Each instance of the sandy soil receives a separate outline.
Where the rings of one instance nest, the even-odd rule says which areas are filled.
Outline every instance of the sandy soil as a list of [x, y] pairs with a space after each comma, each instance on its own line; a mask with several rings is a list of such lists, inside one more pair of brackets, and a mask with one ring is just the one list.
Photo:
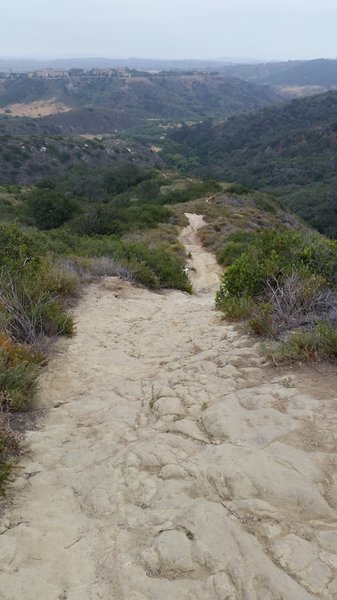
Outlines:
[[76, 311], [78, 333], [71, 341], [62, 341], [43, 379], [41, 401], [46, 408], [45, 418], [27, 435], [30, 453], [22, 463], [0, 530], [0, 600], [282, 600], [337, 599], [336, 443], [337, 435], [336, 400], [328, 378], [307, 369], [304, 377], [293, 372], [276, 374], [266, 367], [253, 340], [221, 320], [213, 308], [214, 291], [218, 283], [218, 269], [214, 257], [200, 247], [196, 231], [203, 223], [201, 216], [189, 215], [190, 223], [181, 236], [191, 254], [190, 271], [197, 294], [191, 296], [174, 290], [158, 295], [111, 278], [88, 287]]
[[46, 100], [36, 101], [29, 103], [14, 103], [9, 105], [4, 108], [0, 108], [0, 114], [4, 114], [7, 109], [11, 111], [11, 116], [25, 117], [32, 117], [36, 118], [58, 113], [62, 112], [66, 112], [72, 110], [71, 108], [60, 102], [55, 99]]

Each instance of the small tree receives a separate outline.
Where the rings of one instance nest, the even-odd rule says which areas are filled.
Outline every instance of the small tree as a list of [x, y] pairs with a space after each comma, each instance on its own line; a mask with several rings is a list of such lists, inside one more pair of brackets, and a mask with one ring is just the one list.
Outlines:
[[58, 228], [71, 218], [76, 208], [76, 202], [72, 199], [66, 197], [53, 190], [46, 190], [38, 190], [30, 193], [26, 201], [26, 214], [29, 220], [40, 229], [49, 229]]

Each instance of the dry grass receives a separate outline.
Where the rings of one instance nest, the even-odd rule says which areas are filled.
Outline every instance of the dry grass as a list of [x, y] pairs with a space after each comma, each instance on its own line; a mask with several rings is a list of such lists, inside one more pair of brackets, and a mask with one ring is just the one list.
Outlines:
[[60, 102], [56, 101], [56, 99], [51, 99], [49, 100], [44, 100], [36, 101], [29, 103], [16, 103], [10, 104], [5, 107], [0, 109], [0, 114], [6, 113], [6, 111], [10, 111], [11, 116], [18, 117], [30, 117], [37, 118], [68, 111], [73, 110], [68, 106]]
[[0, 409], [0, 495], [4, 494], [5, 490], [5, 485], [11, 477], [12, 468], [21, 448], [20, 439], [18, 435], [11, 430], [6, 413]]

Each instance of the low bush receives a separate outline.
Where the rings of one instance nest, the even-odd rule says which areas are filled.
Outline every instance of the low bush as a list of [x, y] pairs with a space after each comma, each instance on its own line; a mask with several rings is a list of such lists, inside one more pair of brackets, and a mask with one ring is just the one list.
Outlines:
[[77, 203], [72, 199], [62, 195], [53, 190], [41, 189], [29, 193], [26, 197], [25, 202], [25, 210], [28, 220], [39, 228], [47, 230], [59, 227], [69, 220], [73, 215], [77, 207]]
[[252, 314], [253, 308], [255, 305], [254, 300], [250, 297], [243, 296], [241, 297], [232, 297], [227, 294], [223, 287], [216, 293], [216, 304], [217, 308], [225, 313], [227, 319], [232, 321], [239, 320], [245, 320], [249, 318]]
[[0, 411], [13, 410], [24, 410], [32, 404], [35, 398], [37, 390], [37, 380], [41, 367], [44, 362], [44, 358], [41, 354], [34, 352], [26, 346], [15, 344], [6, 334], [0, 334]]
[[169, 190], [165, 190], [162, 199], [165, 204], [175, 204], [184, 203], [193, 200], [204, 197], [204, 196], [222, 191], [222, 187], [217, 181], [207, 177], [204, 181], [196, 183], [192, 183], [182, 188], [173, 189]]
[[278, 339], [286, 337], [288, 331], [294, 332], [280, 348], [280, 355], [296, 358], [310, 358], [318, 356], [330, 359], [337, 357], [334, 353], [334, 342], [337, 337], [337, 243], [316, 234], [291, 230], [269, 229], [252, 233], [234, 234], [219, 254], [220, 261], [229, 265], [223, 276], [221, 284], [216, 296], [217, 307], [222, 310], [229, 319], [245, 320], [253, 333], [265, 337]]
[[297, 331], [290, 334], [287, 340], [279, 344], [273, 351], [269, 350], [269, 357], [276, 362], [284, 362], [298, 360], [337, 360], [337, 333], [336, 322], [324, 321], [319, 321], [312, 331]]
[[134, 274], [135, 280], [144, 285], [153, 289], [164, 288], [173, 288], [182, 290], [191, 293], [191, 285], [187, 276], [184, 272], [184, 263], [182, 258], [167, 247], [155, 246], [149, 247], [139, 243], [124, 242], [120, 247], [117, 257], [121, 260], [126, 260]]
[[231, 265], [238, 258], [244, 253], [247, 248], [247, 245], [253, 241], [254, 237], [254, 233], [249, 231], [238, 231], [232, 233], [228, 235], [225, 245], [217, 252], [217, 259], [219, 263], [225, 266]]
[[30, 270], [33, 275], [38, 268], [40, 263], [40, 252], [38, 246], [38, 241], [26, 231], [13, 222], [9, 224], [0, 224], [0, 269], [5, 268], [19, 273]]
[[43, 259], [41, 262], [41, 266], [39, 270], [39, 284], [41, 288], [43, 288], [60, 296], [75, 296], [78, 292], [80, 284], [80, 279], [78, 273], [68, 266], [65, 262], [60, 260], [51, 262], [50, 260]]
[[251, 193], [252, 191], [251, 189], [241, 184], [237, 183], [231, 183], [233, 184], [228, 184], [225, 188], [226, 193], [231, 193], [239, 195], [245, 195]]
[[36, 343], [41, 336], [72, 335], [74, 325], [72, 317], [66, 313], [55, 295], [43, 286], [43, 280], [19, 277], [7, 271], [1, 271], [0, 276], [0, 311], [5, 322], [5, 329], [19, 342], [24, 342], [32, 344]]
[[249, 317], [247, 321], [250, 328], [253, 333], [260, 336], [267, 337], [273, 337], [274, 333], [273, 310], [273, 305], [269, 302], [260, 302], [254, 306]]
[[18, 454], [20, 449], [20, 443], [18, 437], [10, 428], [5, 414], [0, 409], [0, 494], [4, 494], [6, 482], [10, 479], [12, 469], [13, 461]]

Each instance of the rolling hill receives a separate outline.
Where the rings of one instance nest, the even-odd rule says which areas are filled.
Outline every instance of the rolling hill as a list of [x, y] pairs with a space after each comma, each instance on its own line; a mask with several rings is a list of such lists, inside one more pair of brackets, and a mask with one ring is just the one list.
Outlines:
[[135, 75], [130, 74], [111, 77], [74, 76], [60, 79], [24, 78], [4, 79], [0, 80], [0, 107], [11, 111], [11, 105], [19, 103], [27, 104], [41, 100], [52, 100], [72, 109], [76, 109], [91, 106], [122, 111], [131, 118], [142, 119], [156, 118], [197, 120], [211, 116], [225, 116], [282, 101], [282, 96], [267, 87], [236, 78], [213, 74], [202, 74], [179, 75], [171, 73], [153, 75], [149, 74]]
[[249, 64], [229, 65], [222, 66], [220, 70], [224, 76], [238, 77], [252, 82], [274, 86], [296, 86], [300, 87], [309, 86], [319, 86], [328, 89], [337, 87], [337, 60], [333, 59], [316, 59], [305, 61], [287, 61], [285, 62]]
[[41, 179], [59, 177], [74, 167], [81, 167], [85, 169], [109, 168], [112, 172], [125, 164], [132, 164], [150, 167], [161, 166], [162, 162], [158, 155], [145, 147], [134, 144], [127, 144], [123, 142], [115, 142], [111, 140], [101, 141], [97, 139], [89, 140], [78, 138], [69, 138], [41, 136], [22, 137], [16, 136], [6, 136], [1, 139], [0, 150], [0, 185], [23, 184], [33, 184]]
[[283, 105], [270, 107], [244, 115], [233, 116], [219, 124], [207, 121], [192, 127], [184, 126], [168, 134], [168, 139], [162, 156], [187, 171], [216, 176], [230, 181], [234, 181], [274, 193], [316, 228], [335, 238], [337, 234], [337, 92], [328, 92], [323, 94], [294, 100]]

